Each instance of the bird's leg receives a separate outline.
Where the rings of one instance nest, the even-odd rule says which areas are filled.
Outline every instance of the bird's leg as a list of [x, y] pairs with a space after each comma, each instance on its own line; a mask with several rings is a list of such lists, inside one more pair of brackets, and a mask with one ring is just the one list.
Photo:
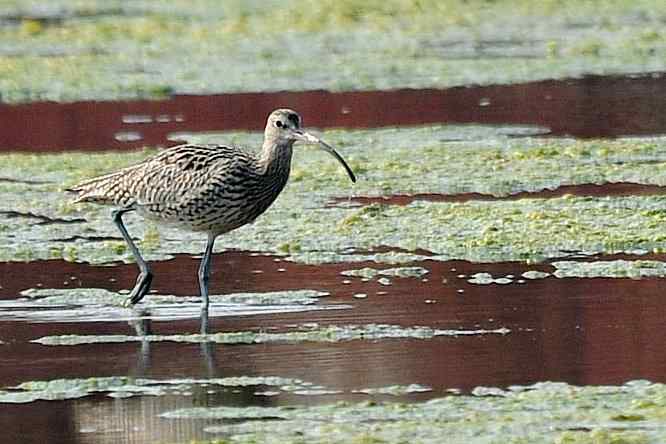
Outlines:
[[208, 295], [209, 295], [208, 287], [210, 272], [210, 267], [212, 256], [213, 247], [217, 236], [209, 232], [205, 252], [198, 271], [198, 275], [202, 302], [201, 309], [207, 311], [209, 303]]
[[[208, 307], [203, 307], [203, 305], [201, 309], [200, 326], [200, 334], [203, 335], [207, 335], [209, 332], [209, 318]], [[206, 343], [207, 341], [203, 342]]]
[[149, 292], [153, 276], [151, 271], [148, 265], [143, 258], [124, 225], [122, 218], [123, 214], [134, 209], [128, 208], [114, 210], [112, 213], [113, 220], [130, 249], [139, 268], [140, 272], [135, 285], [123, 305], [129, 306], [137, 303]]

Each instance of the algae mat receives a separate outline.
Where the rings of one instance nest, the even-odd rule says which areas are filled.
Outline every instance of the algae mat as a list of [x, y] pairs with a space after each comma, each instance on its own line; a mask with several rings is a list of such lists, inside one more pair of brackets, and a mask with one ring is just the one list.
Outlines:
[[[455, 203], [415, 201], [406, 206], [376, 204], [360, 207], [350, 203], [328, 204], [332, 199], [352, 195], [389, 196], [396, 193], [482, 193], [500, 197], [576, 184], [626, 182], [661, 186], [666, 184], [666, 138], [625, 139], [617, 141], [592, 141], [512, 139], [505, 128], [437, 126], [433, 127], [356, 131], [328, 131], [324, 138], [340, 148], [358, 174], [360, 181], [353, 187], [331, 159], [302, 147], [297, 150], [291, 181], [274, 206], [254, 224], [219, 239], [217, 249], [270, 252], [303, 263], [357, 262], [367, 260], [402, 264], [425, 258], [404, 251], [427, 251], [434, 260], [464, 259], [478, 262], [537, 261], [565, 256], [576, 250], [588, 253], [659, 252], [666, 248], [663, 226], [666, 210], [666, 197], [659, 195], [603, 197], [565, 196], [552, 199], [529, 199]], [[0, 184], [5, 199], [0, 204], [0, 261], [54, 259], [100, 263], [132, 260], [110, 219], [108, 208], [70, 205], [62, 189], [83, 178], [98, 174], [138, 161], [153, 151], [122, 154], [3, 155], [0, 177], [7, 179]], [[127, 217], [130, 232], [140, 238], [148, 260], [167, 259], [175, 253], [201, 254], [204, 240], [198, 235], [147, 224], [134, 216]], [[191, 136], [195, 140], [218, 140], [253, 146], [259, 145], [260, 134], [237, 133]], [[366, 253], [387, 246], [388, 253]], [[39, 183], [20, 181], [29, 176]]]
[[479, 396], [453, 396], [432, 400], [421, 404], [369, 403], [361, 404], [346, 403], [308, 408], [236, 408], [230, 407], [185, 409], [164, 413], [163, 417], [171, 419], [196, 418], [214, 418], [230, 423], [207, 427], [205, 431], [224, 436], [223, 442], [239, 443], [262, 442], [300, 443], [304, 442], [325, 443], [439, 443], [443, 442], [452, 443], [573, 443], [659, 443], [666, 439], [666, 428], [663, 423], [664, 403], [664, 387], [636, 380], [620, 387], [579, 387], [555, 383], [543, 383], [528, 387], [513, 387], [507, 391], [498, 390], [490, 391], [478, 390]]
[[229, 1], [222, 3], [212, 0], [145, 1], [93, 0], [34, 2], [7, 0], [0, 3], [0, 87], [3, 102], [23, 102], [39, 100], [69, 101], [86, 99], [159, 98], [175, 93], [196, 94], [249, 91], [307, 90], [311, 89], [352, 90], [447, 87], [459, 85], [508, 83], [596, 74], [666, 71], [666, 33], [663, 29], [666, 9], [660, 0], [567, 1], [502, 1], [485, 2], [418, 0]]
[[[419, 403], [391, 402], [386, 396], [430, 390], [426, 387], [415, 385], [353, 390], [368, 399], [363, 401], [330, 403], [325, 405], [255, 406], [195, 406], [154, 412], [154, 420], [176, 424], [185, 421], [206, 421], [202, 426], [210, 441], [199, 442], [230, 443], [440, 443], [445, 435], [448, 443], [497, 444], [501, 443], [614, 444], [658, 444], [666, 439], [664, 412], [666, 405], [666, 389], [664, 385], [637, 380], [618, 386], [573, 386], [568, 384], [547, 382], [526, 386], [512, 386], [507, 389], [478, 387], [469, 395], [451, 395]], [[174, 395], [192, 397], [202, 390], [210, 394], [229, 391], [234, 388], [246, 388], [258, 395], [270, 397], [280, 393], [293, 393], [302, 399], [336, 392], [304, 381], [277, 377], [241, 377], [163, 380], [140, 378], [114, 377], [27, 382], [0, 393], [0, 403], [26, 403], [38, 400], [78, 399], [100, 393], [118, 399], [140, 396], [156, 397]], [[81, 416], [78, 423], [82, 430], [93, 430], [100, 425], [91, 417]], [[374, 397], [384, 395], [380, 400]]]
[[257, 388], [257, 394], [266, 394], [264, 390], [270, 388], [278, 393], [283, 392], [291, 392], [305, 394], [316, 393], [315, 390], [320, 391], [324, 388], [298, 379], [275, 377], [238, 377], [216, 378], [187, 378], [158, 380], [154, 379], [122, 377], [107, 377], [105, 378], [67, 379], [44, 381], [30, 381], [0, 391], [0, 403], [26, 403], [42, 400], [63, 400], [81, 398], [99, 393], [103, 393], [112, 398], [126, 398], [136, 396], [157, 396], [190, 394], [195, 390], [203, 389], [211, 394], [218, 390], [224, 390], [228, 388], [249, 387]]

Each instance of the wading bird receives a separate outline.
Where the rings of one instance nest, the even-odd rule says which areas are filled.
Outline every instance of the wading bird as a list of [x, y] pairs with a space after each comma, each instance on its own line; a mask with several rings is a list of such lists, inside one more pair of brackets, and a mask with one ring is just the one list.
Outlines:
[[301, 129], [301, 118], [294, 110], [278, 108], [269, 115], [265, 129], [262, 150], [256, 155], [235, 147], [210, 144], [203, 145], [187, 144], [170, 148], [137, 164], [109, 174], [87, 180], [67, 190], [78, 194], [73, 202], [89, 202], [116, 206], [112, 218], [138, 264], [140, 274], [124, 305], [135, 305], [149, 292], [153, 276], [149, 266], [143, 258], [124, 225], [122, 215], [135, 210], [145, 217], [193, 231], [207, 233], [207, 244], [198, 272], [203, 309], [208, 307], [208, 287], [212, 252], [216, 237], [252, 222], [271, 205], [286, 185], [290, 172], [293, 144], [298, 141], [318, 145], [341, 163], [352, 181], [356, 181], [354, 173], [337, 151], [325, 142]]

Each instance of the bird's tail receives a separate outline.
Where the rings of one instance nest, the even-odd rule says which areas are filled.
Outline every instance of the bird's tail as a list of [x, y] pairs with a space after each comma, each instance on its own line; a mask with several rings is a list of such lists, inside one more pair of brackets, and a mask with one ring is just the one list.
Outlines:
[[113, 173], [97, 177], [84, 181], [65, 190], [65, 191], [76, 194], [71, 203], [90, 202], [105, 204], [118, 204], [122, 202], [125, 194], [119, 184], [124, 174], [123, 170]]

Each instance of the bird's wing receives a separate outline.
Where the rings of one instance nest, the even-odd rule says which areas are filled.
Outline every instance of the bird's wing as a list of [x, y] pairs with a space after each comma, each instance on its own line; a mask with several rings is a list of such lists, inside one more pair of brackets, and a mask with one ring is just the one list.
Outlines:
[[211, 144], [203, 145], [186, 144], [167, 149], [154, 156], [139, 163], [109, 174], [89, 179], [68, 189], [77, 194], [74, 202], [91, 202], [116, 205], [124, 207], [148, 207], [152, 210], [157, 211], [166, 206], [173, 207], [187, 203], [188, 199], [194, 199], [214, 185], [219, 188], [225, 186], [224, 178], [242, 175], [243, 171], [251, 168], [255, 161], [253, 155], [235, 147]]
[[237, 148], [220, 145], [183, 145], [166, 151], [137, 166], [140, 171], [133, 174], [136, 178], [135, 182], [129, 191], [135, 197], [137, 206], [148, 206], [152, 207], [167, 206], [171, 207], [185, 205], [190, 201], [210, 191], [211, 187], [224, 188], [224, 177], [236, 177], [241, 173], [245, 166], [252, 162], [252, 156]]

